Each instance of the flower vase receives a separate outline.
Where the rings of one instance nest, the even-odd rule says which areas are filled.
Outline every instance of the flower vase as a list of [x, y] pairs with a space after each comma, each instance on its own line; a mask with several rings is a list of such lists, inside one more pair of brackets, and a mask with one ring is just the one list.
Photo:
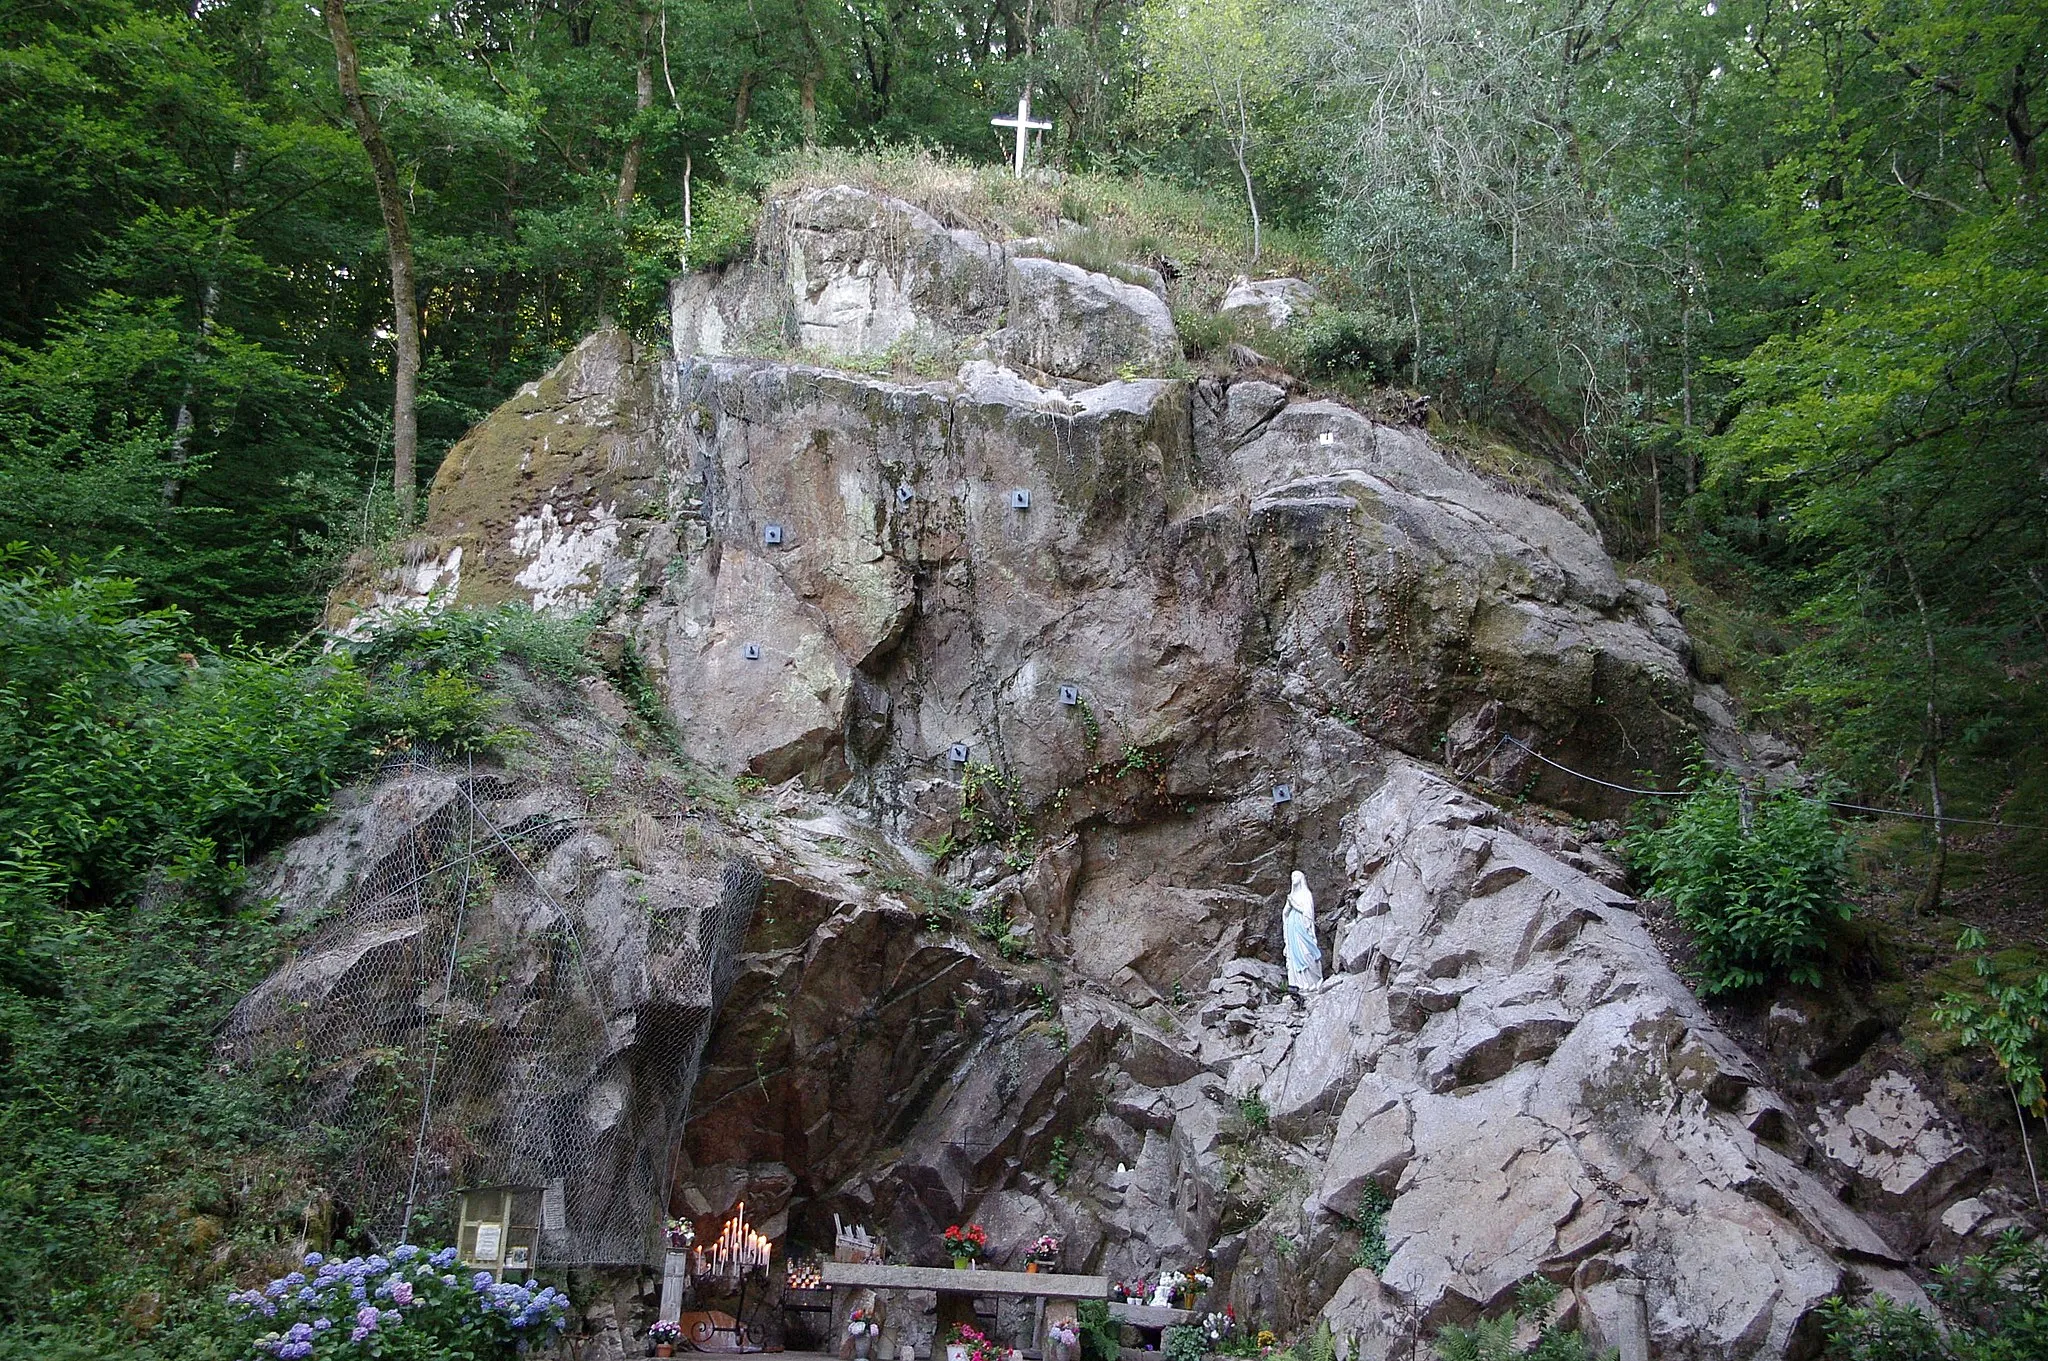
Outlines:
[[1035, 1260], [1027, 1260], [1025, 1264], [1025, 1270], [1026, 1274], [1037, 1274], [1040, 1269], [1040, 1264]]
[[868, 1361], [871, 1347], [871, 1337], [865, 1333], [861, 1333], [853, 1338], [853, 1350], [855, 1361]]
[[667, 1343], [657, 1343], [655, 1347], [655, 1355], [658, 1357], [673, 1357], [673, 1344]]
[[[953, 1260], [953, 1267], [957, 1270], [968, 1270], [971, 1265], [971, 1259], [963, 1256], [956, 1256]], [[962, 1357], [953, 1357], [949, 1348], [949, 1356], [948, 1361], [964, 1361], [964, 1352]]]
[[968, 1349], [965, 1344], [947, 1344], [946, 1351], [947, 1361], [967, 1361]]

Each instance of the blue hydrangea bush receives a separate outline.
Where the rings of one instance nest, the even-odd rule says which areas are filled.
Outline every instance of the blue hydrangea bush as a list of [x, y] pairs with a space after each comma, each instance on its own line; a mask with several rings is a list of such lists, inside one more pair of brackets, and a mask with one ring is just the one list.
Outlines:
[[523, 1284], [495, 1281], [491, 1273], [463, 1271], [452, 1246], [433, 1253], [407, 1244], [390, 1252], [337, 1260], [309, 1252], [302, 1269], [270, 1282], [265, 1288], [234, 1292], [227, 1301], [247, 1335], [243, 1355], [250, 1361], [301, 1361], [305, 1358], [388, 1358], [392, 1361], [501, 1361], [553, 1340], [567, 1326], [567, 1296], [530, 1278]]

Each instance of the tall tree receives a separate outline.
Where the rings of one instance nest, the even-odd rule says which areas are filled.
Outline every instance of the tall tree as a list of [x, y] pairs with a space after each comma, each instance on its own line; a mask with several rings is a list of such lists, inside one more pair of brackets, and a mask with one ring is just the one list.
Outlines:
[[356, 44], [347, 20], [345, 0], [323, 0], [323, 14], [335, 55], [338, 80], [344, 104], [372, 168], [372, 176], [386, 236], [393, 311], [394, 387], [392, 418], [393, 492], [401, 525], [411, 525], [415, 515], [418, 382], [422, 357], [411, 230], [395, 161], [378, 120], [364, 96]]
[[1256, 142], [1266, 117], [1280, 101], [1286, 85], [1291, 54], [1283, 41], [1287, 33], [1270, 7], [1259, 0], [1152, 0], [1140, 14], [1143, 74], [1136, 106], [1140, 119], [1168, 127], [1194, 119], [1214, 119], [1229, 150], [1250, 217], [1252, 262], [1262, 254], [1262, 221], [1253, 170]]

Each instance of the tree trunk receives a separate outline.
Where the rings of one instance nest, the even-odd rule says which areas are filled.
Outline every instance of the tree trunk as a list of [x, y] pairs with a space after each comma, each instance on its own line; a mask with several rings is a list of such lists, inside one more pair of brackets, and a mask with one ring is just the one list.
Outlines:
[[202, 292], [197, 332], [192, 357], [192, 369], [183, 387], [180, 402], [175, 414], [169, 451], [171, 467], [161, 487], [161, 503], [167, 510], [178, 505], [182, 495], [185, 468], [189, 461], [192, 434], [196, 421], [193, 406], [196, 393], [198, 372], [205, 362], [219, 296], [219, 284], [217, 276], [208, 278]]
[[1242, 75], [1236, 80], [1236, 104], [1238, 119], [1238, 134], [1234, 141], [1237, 164], [1243, 179], [1251, 221], [1252, 233], [1251, 262], [1256, 266], [1262, 253], [1262, 236], [1260, 216], [1248, 164], [1248, 150], [1251, 136], [1244, 96]]
[[1931, 809], [1933, 814], [1936, 845], [1934, 862], [1927, 881], [1916, 901], [1914, 910], [1917, 915], [1925, 915], [1938, 910], [1943, 894], [1947, 851], [1944, 821], [1945, 811], [1938, 770], [1942, 751], [1942, 727], [1938, 705], [1939, 658], [1926, 599], [1910, 559], [1902, 550], [1897, 553], [1914, 598], [1921, 627], [1928, 669], [1925, 714]]
[[615, 198], [615, 216], [623, 224], [629, 216], [645, 145], [644, 116], [653, 105], [654, 93], [651, 46], [650, 42], [657, 16], [654, 11], [641, 14], [638, 62], [635, 70], [636, 130], [626, 146], [620, 165]]
[[362, 92], [357, 51], [346, 19], [345, 0], [323, 0], [323, 13], [336, 56], [338, 80], [344, 103], [371, 164], [377, 197], [386, 232], [394, 316], [393, 488], [400, 526], [409, 528], [414, 520], [417, 435], [417, 383], [420, 364], [420, 342], [412, 244], [397, 166], [379, 125]]
[[747, 129], [752, 95], [758, 78], [757, 74], [752, 68], [742, 72], [735, 99], [733, 125], [733, 131], [735, 135], [743, 134]]
[[1411, 389], [1419, 393], [1419, 366], [1423, 340], [1422, 326], [1411, 272], [1404, 271], [1406, 279], [1408, 301], [1410, 306], [1414, 348], [1411, 355]]

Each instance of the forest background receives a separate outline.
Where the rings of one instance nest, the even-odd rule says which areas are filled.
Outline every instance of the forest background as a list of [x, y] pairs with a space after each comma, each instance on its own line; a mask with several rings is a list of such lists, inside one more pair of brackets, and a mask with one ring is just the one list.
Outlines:
[[[1631, 569], [1672, 588], [1700, 645], [1703, 668], [1858, 801], [1908, 808], [1940, 822], [1901, 823], [1877, 841], [1877, 878], [1890, 872], [1921, 917], [1963, 892], [1993, 895], [1992, 945], [2039, 944], [2040, 836], [2007, 836], [1954, 818], [2048, 823], [2048, 237], [2037, 138], [2048, 113], [2048, 8], [2024, 0], [8, 0], [0, 5], [0, 1052], [14, 1089], [0, 1111], [0, 1354], [59, 1355], [48, 1320], [70, 1310], [80, 1343], [177, 1316], [164, 1270], [138, 1286], [122, 1235], [138, 1195], [172, 1176], [214, 1176], [191, 1144], [248, 1139], [257, 1117], [215, 1092], [192, 1057], [236, 974], [220, 964], [220, 924], [192, 924], [192, 946], [167, 947], [142, 891], [151, 863], [231, 872], [382, 742], [431, 730], [448, 737], [475, 715], [469, 681], [342, 660], [309, 680], [283, 662], [345, 557], [404, 534], [414, 494], [469, 425], [602, 323], [659, 340], [667, 280], [745, 250], [759, 196], [776, 176], [845, 148], [992, 164], [1006, 151], [990, 122], [1025, 86], [1052, 125], [1038, 158], [1093, 192], [1197, 195], [1221, 229], [1154, 249], [1199, 252], [1202, 278], [1260, 272], [1256, 254], [1278, 239], [1338, 302], [1324, 334], [1331, 383], [1396, 385], [1431, 395], [1444, 439], [1476, 460], [1539, 468], [1583, 499]], [[134, 1132], [160, 1123], [166, 1101], [219, 1117], [170, 1144]], [[394, 231], [406, 236], [417, 346], [394, 307]], [[131, 951], [154, 930], [165, 953], [144, 968]], [[416, 361], [417, 401], [393, 403]]]

